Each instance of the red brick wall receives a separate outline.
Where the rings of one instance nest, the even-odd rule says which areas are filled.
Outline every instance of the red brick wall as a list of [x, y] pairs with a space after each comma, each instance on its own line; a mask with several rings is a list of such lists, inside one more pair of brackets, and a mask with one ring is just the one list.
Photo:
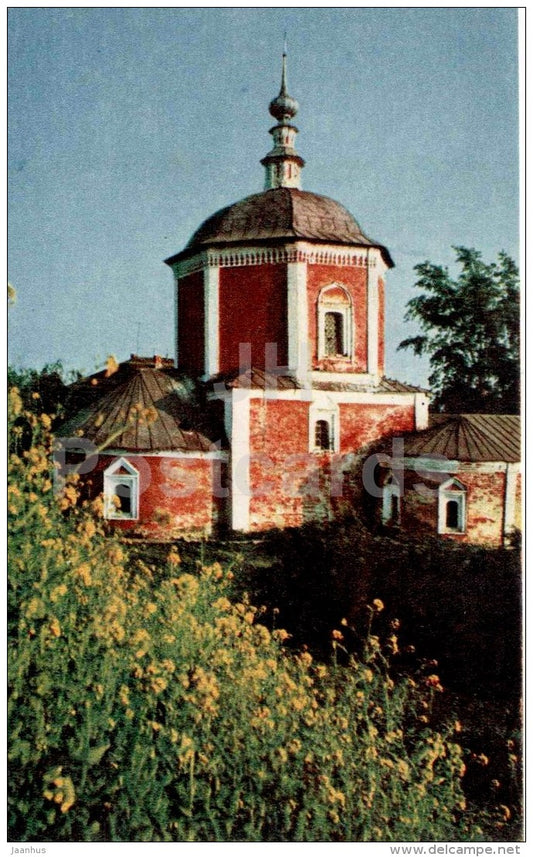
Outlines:
[[385, 315], [385, 286], [383, 278], [378, 278], [378, 334], [379, 338], [378, 345], [378, 370], [379, 374], [383, 374], [385, 370], [385, 341], [384, 337]]
[[[467, 489], [467, 510], [466, 533], [441, 534], [442, 538], [496, 547], [502, 544], [505, 498], [505, 472], [481, 473], [475, 470], [453, 474]], [[438, 497], [436, 491], [440, 482], [426, 479], [411, 472], [405, 472], [405, 495], [402, 502], [402, 529], [409, 531], [425, 531], [437, 536], [438, 520]], [[433, 489], [432, 496], [414, 488], [415, 484], [424, 484]]]
[[265, 344], [277, 343], [277, 360], [279, 366], [286, 366], [288, 361], [288, 342], [287, 319], [288, 309], [286, 264], [264, 264], [262, 265], [220, 269], [219, 327], [220, 335], [220, 371], [229, 371], [239, 367], [239, 343], [252, 343], [251, 362], [256, 367], [265, 367]]
[[309, 402], [252, 399], [250, 403], [250, 491], [250, 529], [259, 530], [274, 527], [298, 526], [310, 520], [326, 520], [333, 514], [340, 514], [352, 508], [355, 485], [343, 472], [344, 458], [375, 439], [394, 430], [413, 430], [414, 406], [340, 405], [341, 436], [339, 455], [309, 453]]
[[190, 371], [203, 371], [204, 365], [204, 297], [203, 272], [200, 271], [179, 279], [178, 292], [178, 368]]
[[335, 366], [330, 367], [332, 371], [348, 371], [367, 372], [367, 272], [365, 268], [328, 265], [307, 265], [307, 282], [309, 315], [308, 324], [310, 348], [314, 368], [324, 368], [323, 361], [318, 362], [317, 313], [319, 292], [326, 286], [336, 283], [344, 285], [352, 299], [354, 315], [354, 324], [355, 364], [345, 361], [335, 361]]
[[[114, 528], [145, 537], [168, 538], [186, 533], [197, 534], [209, 534], [222, 512], [224, 500], [213, 495], [220, 481], [220, 462], [204, 458], [190, 459], [151, 456], [143, 457], [133, 456], [129, 461], [140, 472], [139, 520], [114, 520], [109, 522]], [[95, 469], [85, 478], [92, 483], [88, 489], [93, 497], [103, 492], [103, 471], [118, 457], [101, 455]]]
[[515, 506], [514, 527], [519, 530], [521, 530], [523, 525], [522, 518], [522, 483], [521, 474], [517, 474], [516, 493]]
[[313, 457], [308, 455], [308, 403], [279, 400], [252, 400], [250, 404], [250, 520], [252, 529], [258, 530], [272, 527], [297, 526], [303, 522], [302, 506], [308, 470], [313, 463]]
[[506, 474], [502, 472], [498, 473], [482, 473], [471, 472], [458, 474], [458, 478], [468, 488], [467, 501], [467, 527], [468, 541], [475, 543], [497, 546], [502, 544], [504, 515]]
[[415, 410], [411, 400], [404, 404], [398, 405], [358, 404], [340, 404], [340, 452], [346, 452], [356, 451], [373, 441], [393, 433], [413, 431], [415, 427]]

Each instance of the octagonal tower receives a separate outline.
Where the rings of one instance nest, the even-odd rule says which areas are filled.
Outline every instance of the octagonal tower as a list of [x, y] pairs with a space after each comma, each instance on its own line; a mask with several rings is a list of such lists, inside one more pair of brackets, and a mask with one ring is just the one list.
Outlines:
[[387, 248], [367, 237], [349, 211], [331, 198], [300, 190], [300, 177], [304, 162], [294, 147], [297, 129], [292, 123], [299, 104], [287, 93], [286, 58], [284, 53], [280, 94], [268, 106], [277, 123], [270, 131], [275, 145], [262, 161], [266, 175], [265, 190], [237, 202], [211, 215], [195, 232], [185, 249], [165, 261], [174, 271], [176, 286], [176, 354], [178, 367], [208, 377], [247, 366], [283, 370], [301, 380], [341, 374], [377, 384], [384, 371], [384, 274], [393, 263]]

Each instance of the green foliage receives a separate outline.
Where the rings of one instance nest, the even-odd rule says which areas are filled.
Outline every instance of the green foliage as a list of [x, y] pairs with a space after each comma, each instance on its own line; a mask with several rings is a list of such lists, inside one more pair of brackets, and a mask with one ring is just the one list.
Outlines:
[[520, 302], [518, 270], [513, 260], [503, 252], [498, 255], [499, 264], [483, 262], [479, 251], [455, 246], [457, 262], [462, 268], [457, 280], [452, 279], [447, 269], [427, 261], [414, 267], [419, 277], [415, 285], [423, 292], [408, 302], [405, 321], [417, 321], [424, 333], [402, 340], [399, 349], [412, 349], [416, 355], [429, 354], [432, 371], [429, 380], [435, 395], [435, 409], [450, 412], [518, 413], [520, 400], [519, 371], [520, 349]]
[[29, 369], [17, 369], [13, 366], [8, 367], [8, 386], [17, 388], [23, 403], [24, 408], [35, 413], [44, 413], [50, 415], [60, 415], [67, 396], [69, 385], [80, 378], [81, 374], [75, 371], [66, 372], [62, 362], [59, 360], [45, 365], [41, 370]]
[[[291, 632], [295, 646], [306, 642], [317, 657], [326, 657], [330, 630], [346, 617], [344, 646], [351, 652], [364, 652], [367, 606], [377, 595], [387, 606], [373, 622], [388, 649], [391, 676], [410, 674], [423, 681], [436, 670], [446, 690], [433, 708], [433, 724], [438, 726], [440, 714], [447, 718], [452, 711], [465, 727], [457, 739], [464, 749], [467, 768], [464, 784], [467, 794], [479, 805], [484, 805], [498, 826], [498, 806], [510, 807], [512, 818], [505, 826], [505, 839], [520, 837], [521, 790], [518, 766], [519, 751], [522, 650], [521, 630], [522, 566], [519, 546], [495, 550], [428, 537], [416, 538], [402, 533], [379, 535], [371, 532], [358, 519], [271, 533], [260, 542], [237, 546], [243, 555], [235, 579], [270, 609], [279, 606], [278, 620]], [[389, 635], [391, 623], [398, 626], [392, 642]], [[499, 827], [492, 838], [503, 837]], [[477, 758], [489, 758], [483, 766]]]
[[[423, 840], [480, 838], [481, 830], [470, 822], [460, 782], [464, 767], [456, 737], [429, 729], [426, 715], [439, 688], [436, 677], [422, 685], [409, 678], [390, 675], [388, 661], [372, 626], [383, 607], [377, 600], [367, 608], [364, 651], [355, 659], [344, 651], [343, 629], [332, 632], [333, 664], [317, 664], [306, 650], [290, 653], [284, 646], [286, 631], [268, 629], [246, 596], [230, 601], [231, 569], [198, 564], [195, 574], [182, 571], [179, 555], [172, 549], [158, 574], [141, 560], [130, 561], [118, 540], [104, 537], [94, 507], [80, 508], [73, 483], [54, 498], [43, 420], [32, 421], [33, 443], [24, 454], [10, 456], [9, 700], [9, 834], [15, 840], [84, 841], [206, 841], [221, 840], [276, 841]], [[11, 397], [15, 417], [20, 414], [21, 399], [15, 391]]]

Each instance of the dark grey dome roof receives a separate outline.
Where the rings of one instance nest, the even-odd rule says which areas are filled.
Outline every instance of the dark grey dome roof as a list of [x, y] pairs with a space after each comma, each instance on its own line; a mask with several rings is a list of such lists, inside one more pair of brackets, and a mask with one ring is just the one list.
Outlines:
[[339, 203], [327, 197], [293, 188], [279, 187], [250, 196], [215, 213], [206, 220], [193, 235], [184, 251], [166, 261], [170, 263], [191, 254], [191, 251], [206, 247], [230, 244], [264, 242], [276, 240], [306, 240], [339, 244], [377, 247], [382, 250], [387, 263], [392, 266], [393, 262], [386, 248], [366, 236], [350, 212]]

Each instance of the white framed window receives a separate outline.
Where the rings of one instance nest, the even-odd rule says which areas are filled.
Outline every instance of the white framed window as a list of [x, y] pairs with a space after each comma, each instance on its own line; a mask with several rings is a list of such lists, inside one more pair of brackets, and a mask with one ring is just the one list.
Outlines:
[[338, 406], [333, 403], [325, 402], [326, 403], [312, 405], [309, 414], [309, 448], [311, 452], [338, 451], [339, 447], [339, 411]]
[[333, 435], [331, 421], [327, 419], [318, 419], [315, 423], [315, 449], [330, 450], [332, 447]]
[[397, 479], [391, 474], [384, 483], [382, 491], [382, 523], [389, 526], [399, 525], [401, 520], [400, 485]]
[[113, 462], [104, 472], [104, 518], [111, 520], [136, 520], [139, 516], [139, 471], [125, 458], [121, 457]]
[[319, 359], [340, 357], [353, 358], [353, 311], [351, 298], [344, 286], [334, 283], [324, 288], [321, 292], [318, 299], [317, 321], [318, 327], [318, 355]]
[[458, 479], [454, 478], [446, 481], [439, 487], [438, 494], [438, 534], [458, 533], [462, 533], [466, 532], [466, 499], [467, 493], [466, 488]]

